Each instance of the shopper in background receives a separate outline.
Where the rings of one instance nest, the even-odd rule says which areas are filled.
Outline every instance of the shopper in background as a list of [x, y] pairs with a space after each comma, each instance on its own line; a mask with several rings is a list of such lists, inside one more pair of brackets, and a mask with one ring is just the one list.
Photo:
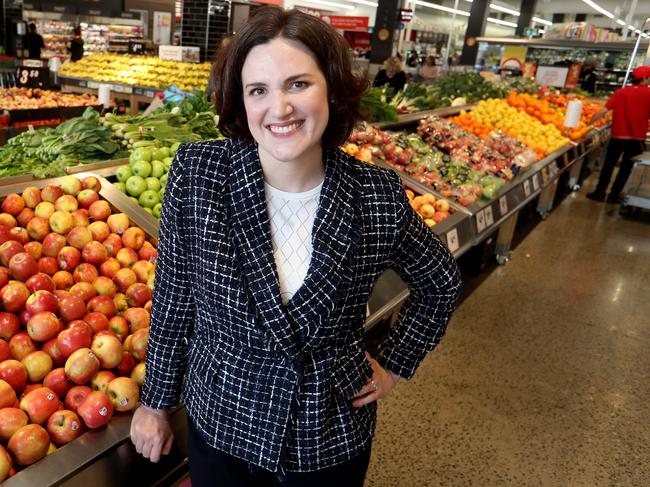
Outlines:
[[584, 64], [580, 74], [580, 88], [585, 91], [591, 94], [595, 94], [596, 88], [596, 84], [598, 77], [595, 70], [597, 65], [597, 62], [593, 60], [587, 60]]
[[81, 30], [80, 26], [75, 26], [73, 33], [73, 37], [68, 48], [68, 52], [70, 52], [71, 57], [71, 61], [75, 62], [83, 58], [84, 50], [84, 42], [81, 36]]
[[[219, 128], [230, 139], [182, 145], [169, 174], [161, 221], [155, 288], [142, 403], [133, 416], [130, 434], [138, 452], [154, 461], [171, 448], [172, 435], [165, 412], [179, 403], [181, 389], [187, 415], [190, 474], [193, 486], [363, 486], [376, 419], [376, 401], [389, 395], [400, 377], [410, 378], [427, 352], [436, 346], [456, 305], [460, 285], [458, 269], [447, 249], [410, 207], [399, 177], [393, 172], [360, 162], [339, 150], [358, 119], [358, 104], [368, 83], [354, 74], [346, 42], [337, 32], [317, 18], [295, 10], [263, 6], [240, 29], [226, 49], [219, 52], [215, 68]], [[390, 266], [408, 283], [411, 293], [376, 360], [363, 351], [366, 303], [377, 277]]]
[[436, 78], [439, 72], [435, 65], [435, 56], [429, 55], [426, 59], [424, 65], [419, 68], [418, 74], [422, 80], [426, 81], [428, 80], [432, 80]]
[[389, 57], [384, 63], [384, 68], [378, 72], [373, 82], [373, 86], [378, 87], [383, 86], [387, 84], [392, 87], [395, 93], [402, 90], [406, 83], [406, 75], [402, 68], [402, 63], [398, 57]]
[[28, 33], [24, 35], [23, 42], [23, 46], [28, 52], [28, 59], [41, 59], [41, 49], [45, 47], [44, 41], [42, 36], [37, 33], [37, 29], [35, 23], [30, 23], [28, 27]]
[[586, 196], [591, 199], [598, 201], [605, 201], [606, 194], [614, 168], [621, 157], [620, 168], [607, 198], [608, 203], [619, 203], [621, 193], [630, 174], [633, 164], [632, 159], [645, 150], [645, 143], [650, 115], [650, 66], [641, 66], [632, 71], [631, 80], [632, 85], [616, 90], [606, 103], [605, 108], [594, 115], [590, 123], [603, 116], [610, 110], [613, 112], [611, 135], [604, 162], [596, 189]]

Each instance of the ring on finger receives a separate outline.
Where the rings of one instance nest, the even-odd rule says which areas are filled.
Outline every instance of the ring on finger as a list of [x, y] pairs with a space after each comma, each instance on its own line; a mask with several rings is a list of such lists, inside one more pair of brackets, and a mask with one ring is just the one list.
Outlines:
[[375, 379], [371, 379], [371, 383], [374, 389], [372, 390], [377, 391], [378, 389], [378, 387], [375, 381], [373, 380]]

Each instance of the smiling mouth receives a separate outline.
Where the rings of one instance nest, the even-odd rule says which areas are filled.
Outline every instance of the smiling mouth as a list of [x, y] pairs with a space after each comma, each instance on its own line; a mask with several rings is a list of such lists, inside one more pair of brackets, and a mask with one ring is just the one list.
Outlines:
[[295, 121], [289, 123], [279, 124], [275, 124], [267, 125], [267, 127], [273, 134], [284, 135], [291, 133], [299, 128], [303, 125], [304, 121]]

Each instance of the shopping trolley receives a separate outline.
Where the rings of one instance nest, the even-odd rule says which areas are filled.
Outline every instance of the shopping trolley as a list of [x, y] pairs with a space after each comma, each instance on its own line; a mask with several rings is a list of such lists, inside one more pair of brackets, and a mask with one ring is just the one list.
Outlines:
[[625, 214], [634, 208], [650, 209], [650, 151], [646, 151], [635, 158], [633, 167], [622, 194], [622, 199], [620, 213]]

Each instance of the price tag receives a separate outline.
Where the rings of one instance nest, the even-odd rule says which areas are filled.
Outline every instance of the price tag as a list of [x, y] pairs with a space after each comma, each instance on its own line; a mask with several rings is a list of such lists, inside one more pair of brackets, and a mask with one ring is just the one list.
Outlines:
[[523, 186], [524, 194], [526, 198], [530, 196], [531, 192], [531, 189], [530, 180], [528, 179], [524, 181]]
[[47, 88], [49, 85], [49, 68], [45, 67], [33, 67], [19, 66], [16, 71], [17, 82], [19, 86], [31, 88]]
[[481, 211], [476, 214], [476, 219], [477, 231], [478, 233], [482, 233], [486, 226], [484, 210]]
[[507, 198], [506, 196], [502, 196], [499, 200], [500, 211], [502, 216], [504, 216], [508, 211], [508, 207]]
[[454, 252], [458, 250], [460, 245], [459, 244], [458, 234], [457, 229], [456, 230], [455, 228], [451, 230], [446, 234], [447, 246], [450, 252]]
[[538, 190], [540, 185], [539, 182], [539, 174], [535, 174], [532, 178], [533, 186], [533, 190], [536, 191]]
[[88, 81], [88, 83], [87, 87], [93, 89], [98, 89], [100, 84], [99, 82], [92, 81]]
[[494, 224], [494, 220], [493, 211], [491, 206], [488, 206], [484, 211], [485, 221], [486, 227], [488, 227]]
[[144, 42], [138, 41], [130, 40], [128, 46], [128, 54], [135, 55], [139, 55], [144, 54]]
[[31, 124], [29, 124], [28, 127], [28, 132], [35, 132], [34, 126]]

